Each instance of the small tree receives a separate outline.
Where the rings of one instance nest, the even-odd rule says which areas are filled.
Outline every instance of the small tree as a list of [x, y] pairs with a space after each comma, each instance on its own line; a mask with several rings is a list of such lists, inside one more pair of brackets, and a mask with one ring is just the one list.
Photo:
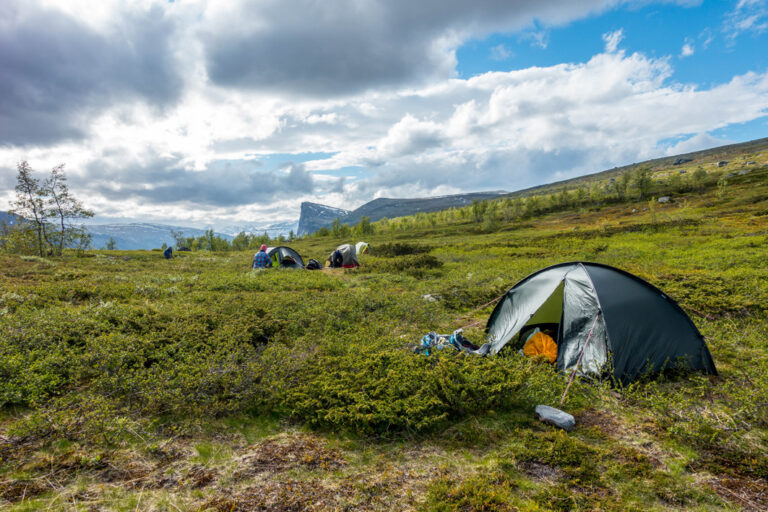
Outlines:
[[172, 229], [170, 231], [172, 236], [174, 240], [175, 246], [177, 250], [181, 248], [186, 246], [187, 240], [184, 236], [183, 231], [176, 231]]
[[0, 250], [10, 253], [17, 254], [28, 254], [38, 252], [39, 245], [37, 241], [36, 232], [34, 228], [30, 222], [22, 220], [12, 223], [7, 223], [4, 219], [0, 224]]
[[239, 232], [232, 240], [231, 245], [233, 250], [239, 251], [247, 249], [250, 245], [250, 240], [251, 236], [247, 233], [243, 232]]
[[634, 180], [634, 185], [638, 190], [641, 199], [645, 198], [649, 195], [651, 188], [652, 182], [650, 174], [648, 169], [642, 168], [637, 170]]
[[[116, 250], [117, 248], [117, 244], [116, 240], [112, 237], [110, 236], [105, 246], [106, 251], [107, 250]], [[163, 248], [164, 250], [166, 244], [163, 244]]]
[[373, 235], [375, 230], [374, 226], [371, 223], [369, 217], [363, 215], [358, 225], [358, 230], [361, 235]]
[[341, 233], [341, 228], [342, 224], [340, 219], [341, 218], [337, 217], [332, 221], [330, 229], [331, 233], [334, 237], [339, 237]]
[[46, 211], [45, 206], [44, 193], [37, 179], [32, 176], [33, 171], [28, 162], [23, 161], [17, 164], [17, 183], [15, 188], [17, 197], [16, 200], [11, 202], [11, 208], [10, 213], [17, 215], [34, 223], [34, 228], [37, 235], [37, 251], [42, 258], [44, 251], [50, 248], [46, 226]]
[[497, 230], [499, 226], [496, 213], [495, 208], [488, 208], [484, 215], [483, 224], [483, 229], [489, 232]]
[[631, 180], [631, 176], [628, 170], [619, 176], [614, 183], [614, 187], [616, 191], [617, 197], [620, 200], [624, 200], [627, 196], [628, 187]]
[[692, 175], [693, 186], [698, 189], [702, 189], [705, 181], [707, 177], [707, 173], [702, 167], [698, 167]]
[[717, 197], [720, 199], [726, 198], [728, 183], [727, 177], [724, 175], [718, 179], [717, 184]]
[[488, 202], [486, 200], [480, 201], [475, 199], [471, 205], [473, 217], [476, 222], [480, 222], [483, 218], [486, 210], [488, 206]]
[[[72, 244], [79, 247], [83, 245], [84, 240], [83, 235], [88, 233], [74, 228], [67, 222], [74, 219], [93, 217], [94, 212], [85, 208], [80, 201], [72, 196], [69, 190], [66, 177], [63, 170], [65, 164], [60, 164], [52, 169], [50, 175], [46, 180], [43, 186], [43, 193], [47, 198], [47, 215], [57, 219], [61, 230], [58, 235], [58, 254], [62, 254], [66, 244]], [[90, 244], [86, 243], [86, 247]]]

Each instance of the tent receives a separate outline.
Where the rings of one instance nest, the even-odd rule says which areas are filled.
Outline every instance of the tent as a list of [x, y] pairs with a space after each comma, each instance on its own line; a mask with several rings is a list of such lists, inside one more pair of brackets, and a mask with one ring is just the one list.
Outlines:
[[304, 263], [300, 255], [292, 248], [285, 246], [279, 246], [277, 247], [268, 247], [266, 251], [267, 255], [272, 259], [273, 267], [285, 268], [302, 269], [304, 268]]
[[602, 264], [582, 262], [571, 262], [551, 266], [528, 276], [509, 290], [493, 311], [486, 326], [489, 353], [496, 354], [507, 344], [520, 349], [527, 336], [535, 327], [552, 329], [556, 333], [557, 353], [556, 366], [562, 371], [569, 371], [578, 366], [579, 373], [600, 376], [612, 373], [617, 382], [628, 383], [648, 372], [671, 368], [687, 368], [717, 375], [713, 360], [701, 334], [688, 316], [677, 303], [651, 284], [624, 271]]
[[360, 266], [357, 257], [357, 251], [355, 246], [350, 244], [344, 244], [337, 247], [328, 257], [329, 266], [336, 268], [340, 267], [343, 268], [352, 268]]

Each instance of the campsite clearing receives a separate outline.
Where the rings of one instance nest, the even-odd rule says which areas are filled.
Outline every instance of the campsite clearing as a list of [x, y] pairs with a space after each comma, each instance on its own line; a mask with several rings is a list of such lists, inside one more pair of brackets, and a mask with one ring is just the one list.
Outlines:
[[[549, 214], [487, 230], [471, 219], [369, 236], [370, 250], [355, 270], [248, 272], [253, 253], [178, 252], [168, 261], [149, 251], [94, 251], [83, 258], [0, 257], [0, 506], [10, 510], [676, 510], [758, 510], [768, 508], [768, 211], [768, 166], [731, 180], [724, 195], [714, 188], [679, 195], [674, 202], [650, 205], [647, 200]], [[542, 267], [567, 261], [593, 261], [624, 269], [658, 287], [681, 305], [705, 338], [720, 375], [681, 374], [642, 379], [622, 388], [576, 380], [562, 409], [576, 416], [576, 428], [568, 434], [534, 420], [533, 407], [539, 403], [556, 406], [567, 381], [551, 367], [513, 353], [490, 357], [412, 354], [407, 348], [429, 331], [448, 332], [469, 322], [488, 320], [492, 305], [465, 318], [464, 314], [502, 294], [519, 280]], [[317, 237], [291, 243], [302, 256], [324, 261], [330, 250], [347, 240]], [[475, 343], [484, 341], [482, 328], [472, 327], [464, 334]]]

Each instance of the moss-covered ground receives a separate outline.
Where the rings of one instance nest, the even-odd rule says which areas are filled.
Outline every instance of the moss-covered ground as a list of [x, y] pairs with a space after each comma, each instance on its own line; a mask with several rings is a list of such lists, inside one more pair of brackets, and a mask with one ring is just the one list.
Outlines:
[[[250, 271], [251, 252], [182, 253], [168, 262], [155, 251], [97, 251], [51, 259], [0, 255], [0, 508], [11, 510], [463, 510], [768, 510], [768, 154], [749, 155], [758, 165], [718, 186], [677, 194], [669, 204], [637, 200], [560, 211], [484, 226], [469, 218], [371, 235], [360, 270]], [[473, 312], [533, 271], [550, 264], [576, 260], [596, 261], [625, 269], [661, 288], [687, 311], [705, 337], [720, 373], [717, 377], [694, 374], [649, 377], [624, 388], [576, 380], [563, 407], [577, 418], [577, 428], [569, 434], [534, 421], [533, 408], [540, 403], [556, 406], [567, 380], [549, 367], [513, 353], [485, 358], [447, 353], [426, 357], [408, 350], [424, 333], [466, 327], [466, 336], [479, 344], [492, 306]], [[292, 244], [303, 256], [323, 260], [341, 239], [315, 236]]]

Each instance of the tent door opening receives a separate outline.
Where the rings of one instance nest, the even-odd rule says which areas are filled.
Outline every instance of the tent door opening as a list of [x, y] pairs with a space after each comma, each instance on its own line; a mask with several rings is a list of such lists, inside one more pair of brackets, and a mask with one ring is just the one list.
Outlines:
[[551, 294], [520, 330], [516, 341], [513, 346], [514, 349], [521, 349], [530, 336], [538, 329], [540, 331], [548, 331], [557, 345], [559, 345], [562, 335], [561, 328], [562, 322], [563, 308], [564, 288], [565, 280], [563, 280], [555, 289]]

